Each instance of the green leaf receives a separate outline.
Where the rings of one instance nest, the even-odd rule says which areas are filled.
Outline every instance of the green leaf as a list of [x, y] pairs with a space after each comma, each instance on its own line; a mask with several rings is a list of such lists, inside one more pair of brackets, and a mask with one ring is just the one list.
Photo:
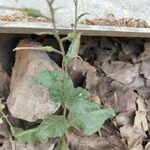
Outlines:
[[90, 101], [90, 93], [85, 89], [83, 89], [79, 87], [75, 89], [74, 90], [74, 95], [73, 95], [71, 100], [67, 101], [66, 105], [67, 107], [70, 111], [70, 112], [77, 113], [81, 113], [90, 112], [88, 111], [96, 110], [100, 108], [96, 103]]
[[34, 143], [36, 141], [40, 141], [46, 143], [50, 137], [51, 138], [59, 137], [63, 136], [67, 129], [67, 124], [65, 118], [62, 116], [57, 116], [53, 115], [48, 118], [48, 119], [44, 121], [37, 127], [32, 129], [26, 130], [21, 129], [19, 128], [11, 127], [11, 131], [14, 137], [18, 140], [23, 142]]
[[61, 142], [58, 146], [58, 150], [69, 150], [68, 144], [66, 142], [64, 136]]
[[92, 110], [87, 112], [75, 113], [70, 113], [69, 115], [68, 122], [70, 126], [75, 128], [79, 130], [84, 133], [89, 135], [94, 133], [100, 129], [105, 121], [110, 118], [114, 116], [115, 114], [113, 109], [109, 107], [110, 108], [100, 109]]
[[[59, 51], [51, 46], [44, 46], [46, 47], [42, 47], [44, 51], [51, 52], [57, 52]], [[60, 53], [61, 53], [61, 52], [60, 51]]]
[[47, 17], [42, 14], [40, 10], [31, 8], [23, 8], [22, 11], [24, 11], [27, 15], [35, 18], [40, 17], [45, 17], [43, 18], [51, 19]]
[[64, 103], [70, 99], [70, 97], [72, 97], [74, 91], [72, 90], [74, 90], [73, 83], [71, 79], [67, 74], [62, 71], [44, 71], [34, 78], [34, 80], [35, 82], [48, 88], [49, 90], [50, 96], [53, 101], [58, 102]]
[[62, 41], [66, 41], [67, 40], [71, 42], [72, 42], [76, 35], [76, 33], [74, 32], [70, 32], [72, 33], [69, 33], [66, 37], [62, 38]]
[[70, 101], [66, 104], [68, 109], [70, 110], [70, 113], [76, 113], [77, 114], [84, 113], [88, 112], [87, 113], [91, 111], [98, 110], [100, 108], [97, 104], [90, 101], [90, 100], [78, 99], [80, 100], [76, 100]]
[[78, 55], [80, 44], [81, 33], [77, 33], [74, 37], [74, 38], [71, 43], [70, 45], [66, 56], [70, 58], [76, 58]]
[[42, 50], [48, 51], [46, 52], [51, 52], [58, 51], [51, 46], [46, 46], [42, 48], [44, 49]]

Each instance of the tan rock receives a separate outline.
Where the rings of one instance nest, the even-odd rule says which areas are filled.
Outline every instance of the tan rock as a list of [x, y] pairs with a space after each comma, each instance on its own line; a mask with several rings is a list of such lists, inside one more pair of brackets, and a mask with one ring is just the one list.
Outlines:
[[[10, 90], [11, 90], [11, 92], [7, 100], [8, 108], [11, 113], [14, 117], [22, 119], [28, 121], [33, 122], [39, 119], [43, 119], [47, 117], [49, 115], [55, 113], [58, 109], [60, 105], [58, 104], [54, 104], [54, 102], [50, 100], [48, 90], [45, 88], [38, 85], [34, 83], [33, 82], [32, 78], [39, 73], [46, 70], [50, 70], [59, 69], [59, 68], [48, 56], [46, 52], [42, 52], [37, 50], [29, 50], [25, 49], [27, 50], [21, 50], [16, 52], [16, 58], [12, 74]], [[38, 43], [33, 42], [26, 40], [22, 40], [18, 45], [18, 47], [37, 47], [42, 46]]]

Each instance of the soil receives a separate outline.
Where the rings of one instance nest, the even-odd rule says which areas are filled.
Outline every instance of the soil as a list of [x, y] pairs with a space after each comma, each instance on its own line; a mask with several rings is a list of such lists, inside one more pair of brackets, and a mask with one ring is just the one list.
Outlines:
[[[105, 122], [105, 123], [100, 131], [101, 136], [97, 133], [90, 136], [83, 134], [76, 130], [71, 128], [66, 135], [66, 138], [69, 143], [71, 150], [127, 150], [144, 150], [142, 149], [150, 150], [150, 90], [149, 92], [150, 85], [150, 40], [148, 39], [137, 38], [95, 37], [82, 37], [79, 54], [82, 59], [74, 59], [70, 65], [68, 71], [74, 83], [75, 87], [79, 86], [85, 88], [91, 92], [91, 98], [94, 102], [104, 106], [112, 106], [116, 112], [116, 116], [112, 119]], [[45, 51], [43, 55], [36, 51], [28, 52], [27, 50], [16, 54], [16, 59], [13, 54], [10, 55], [15, 63], [11, 65], [11, 73], [9, 73], [9, 78], [11, 79], [11, 83], [7, 83], [7, 85], [12, 87], [21, 92], [16, 92], [14, 100], [13, 102], [10, 97], [14, 91], [8, 92], [8, 87], [2, 86], [3, 91], [7, 90], [3, 103], [14, 105], [15, 103], [15, 114], [9, 107], [5, 110], [11, 123], [16, 126], [27, 129], [37, 126], [42, 120], [37, 120], [28, 119], [30, 110], [20, 117], [21, 113], [16, 117], [17, 111], [23, 110], [24, 108], [16, 98], [24, 90], [23, 85], [25, 83], [27, 87], [31, 87], [30, 82], [28, 85], [29, 74], [33, 74], [38, 71], [38, 65], [41, 71], [47, 66], [40, 64], [55, 62], [59, 67], [62, 59], [60, 55], [54, 53], [48, 54]], [[50, 139], [47, 144], [42, 144], [38, 143], [33, 146], [26, 144], [19, 143], [15, 139], [9, 140], [10, 132], [6, 124], [2, 124], [0, 131], [0, 135], [1, 145], [0, 150], [13, 150], [12, 147], [16, 147], [20, 150], [24, 150], [25, 146], [27, 150], [43, 150], [54, 149], [57, 139]], [[28, 38], [29, 46], [33, 40], [35, 45], [40, 45], [36, 43], [44, 45], [52, 45], [58, 49], [58, 42], [51, 36], [31, 36]], [[30, 106], [30, 94], [39, 98], [43, 94], [32, 92], [28, 92], [28, 102]], [[4, 67], [2, 71], [4, 75], [8, 76], [7, 71]], [[70, 43], [64, 42], [65, 48], [66, 50]], [[17, 83], [19, 81], [23, 81], [20, 88]], [[46, 104], [42, 108], [41, 112], [47, 108]], [[23, 62], [22, 65], [18, 63], [20, 58]], [[5, 81], [1, 84], [2, 79], [0, 77], [0, 84], [3, 86]], [[3, 59], [8, 59], [6, 54]], [[17, 78], [14, 85], [14, 79], [11, 78]], [[27, 109], [34, 109], [32, 106]], [[14, 46], [8, 49], [12, 50]], [[24, 73], [20, 75], [23, 69]], [[59, 109], [57, 113], [62, 112]], [[16, 45], [19, 43], [16, 40]], [[37, 115], [37, 118], [42, 118]], [[24, 101], [26, 99], [20, 99]], [[37, 104], [38, 98], [36, 102]]]

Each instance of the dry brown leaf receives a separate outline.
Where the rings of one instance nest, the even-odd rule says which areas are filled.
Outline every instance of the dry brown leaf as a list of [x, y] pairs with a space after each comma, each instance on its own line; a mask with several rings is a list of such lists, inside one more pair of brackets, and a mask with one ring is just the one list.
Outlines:
[[8, 125], [4, 120], [2, 124], [0, 124], [0, 136], [2, 136], [6, 138], [10, 137], [11, 135]]
[[107, 38], [106, 37], [102, 37], [100, 42], [100, 46], [96, 49], [96, 59], [99, 63], [103, 63], [108, 61], [112, 59], [113, 55], [117, 52], [117, 48], [113, 45], [115, 44]]
[[88, 63], [79, 59], [76, 59], [70, 63], [69, 69], [69, 73], [72, 79], [75, 84], [75, 86], [79, 86], [81, 83], [82, 85], [85, 79], [85, 85], [86, 89], [87, 89], [91, 92], [92, 96], [91, 99], [96, 102], [99, 103], [100, 103], [100, 100], [98, 96], [97, 97], [97, 93], [92, 89], [95, 88], [97, 86], [99, 79], [97, 75], [97, 72], [95, 68], [93, 67]]
[[124, 113], [119, 113], [116, 117], [116, 121], [117, 125], [121, 126], [129, 124], [129, 125], [133, 125], [134, 116], [135, 116], [134, 112], [122, 112]]
[[139, 76], [139, 65], [135, 65], [135, 66], [129, 63], [127, 63], [119, 61], [114, 61], [110, 63], [108, 62], [102, 64], [102, 70], [105, 72], [106, 76], [116, 80], [116, 81], [120, 81], [119, 82], [126, 85], [131, 83], [133, 82], [135, 78]]
[[143, 131], [135, 132], [133, 126], [131, 125], [124, 125], [124, 126], [120, 128], [120, 131], [122, 138], [126, 138], [127, 140], [130, 139], [134, 139], [135, 140], [140, 139], [142, 143], [142, 138], [146, 136], [147, 135], [142, 132]]
[[1, 145], [0, 150], [12, 150], [12, 147], [9, 139], [8, 139], [4, 141], [2, 147]]
[[147, 113], [146, 112], [145, 103], [144, 105], [144, 100], [139, 96], [136, 102], [137, 104], [138, 110], [134, 113], [136, 113], [134, 121], [134, 127], [133, 125], [134, 130], [138, 132], [139, 130], [140, 132], [140, 130], [144, 132], [148, 131], [148, 123], [146, 117]]
[[128, 139], [127, 143], [128, 141], [128, 146], [129, 150], [143, 150], [142, 141], [141, 140], [137, 140], [130, 138], [132, 139]]
[[150, 43], [148, 42], [144, 44], [144, 51], [139, 55], [138, 60], [138, 61], [142, 61], [150, 58]]
[[86, 136], [73, 129], [69, 130], [66, 136], [71, 148], [71, 150], [84, 150], [82, 149], [89, 150], [126, 150], [126, 146], [119, 140], [121, 139], [119, 139], [115, 136], [111, 136], [106, 138], [97, 136], [97, 135]]
[[120, 128], [120, 132], [122, 137], [127, 139], [127, 141], [129, 149], [134, 150], [143, 150], [143, 145], [142, 147], [143, 139], [147, 137], [146, 132], [147, 130], [148, 132], [148, 125], [146, 117], [146, 111], [144, 103], [144, 99], [143, 101], [142, 97], [138, 96], [136, 101], [137, 105], [137, 110], [135, 112], [134, 124], [132, 125], [127, 124]]
[[106, 104], [108, 105], [109, 103], [113, 106], [116, 111], [120, 113], [123, 112], [129, 112], [127, 111], [131, 112], [136, 110], [136, 104], [137, 94], [135, 92], [128, 90], [117, 90], [108, 100], [107, 98]]
[[5, 140], [1, 148], [0, 149], [1, 150], [53, 150], [55, 145], [55, 143], [49, 142], [45, 144], [38, 143], [33, 145], [23, 143], [17, 142], [19, 141], [14, 141], [10, 139], [6, 139], [8, 140]]
[[142, 61], [141, 68], [140, 74], [141, 73], [143, 76], [144, 74], [144, 77], [149, 80], [150, 80], [150, 59], [146, 59], [148, 60]]

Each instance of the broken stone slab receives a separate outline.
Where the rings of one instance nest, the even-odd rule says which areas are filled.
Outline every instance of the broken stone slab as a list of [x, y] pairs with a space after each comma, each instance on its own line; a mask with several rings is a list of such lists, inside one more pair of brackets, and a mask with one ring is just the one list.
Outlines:
[[[33, 122], [39, 119], [43, 119], [47, 117], [49, 115], [55, 113], [58, 109], [60, 105], [59, 103], [57, 104], [50, 100], [49, 95], [49, 93], [47, 89], [34, 83], [33, 82], [32, 78], [39, 73], [46, 70], [50, 70], [51, 71], [59, 68], [48, 56], [46, 52], [42, 52], [37, 50], [32, 50], [24, 49], [26, 50], [21, 50], [16, 52], [16, 58], [12, 74], [11, 80], [10, 91], [11, 91], [7, 101], [8, 108], [11, 113], [13, 117], [25, 120], [31, 122]], [[42, 45], [41, 44], [27, 40], [23, 40], [19, 42], [18, 47], [39, 47]]]
[[121, 83], [126, 85], [132, 83], [136, 77], [137, 78], [139, 75], [139, 71], [140, 65], [138, 64], [136, 65], [132, 65], [132, 64], [120, 61], [114, 61], [110, 62], [106, 62], [102, 64], [102, 69], [106, 75], [108, 77], [117, 80], [115, 81], [119, 81]]

